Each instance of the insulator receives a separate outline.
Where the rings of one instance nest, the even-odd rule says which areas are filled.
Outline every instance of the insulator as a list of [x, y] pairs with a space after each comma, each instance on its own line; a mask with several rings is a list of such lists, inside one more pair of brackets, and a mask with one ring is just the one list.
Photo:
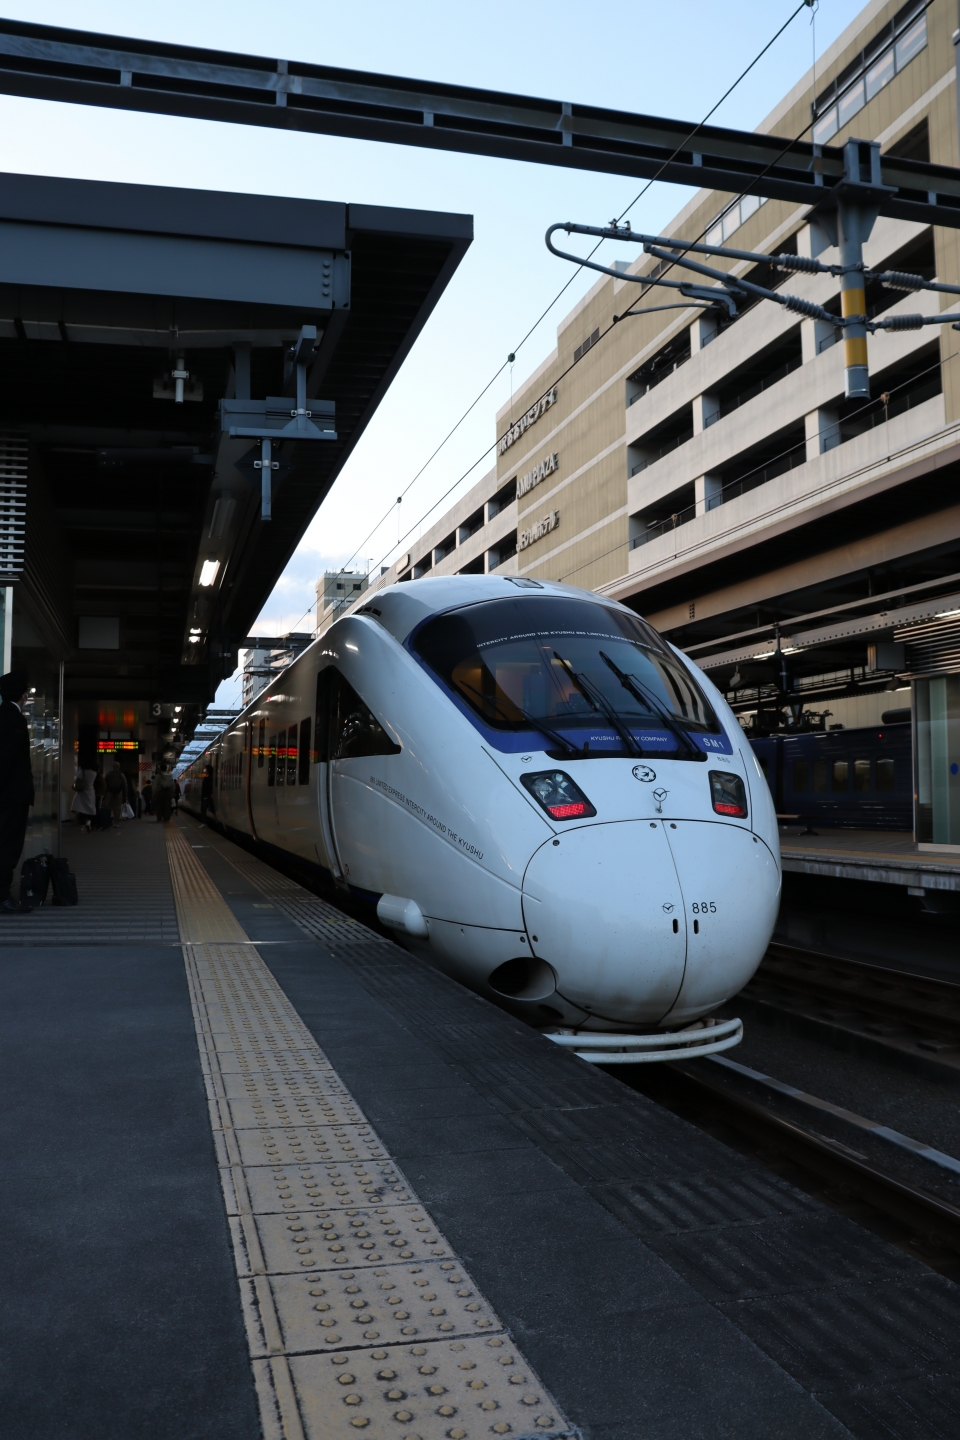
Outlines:
[[924, 317], [919, 314], [903, 314], [886, 318], [882, 323], [882, 328], [892, 331], [902, 331], [923, 329]]
[[[780, 297], [786, 309], [816, 319], [826, 319], [823, 307], [817, 303], [792, 295], [788, 294]], [[831, 320], [835, 317], [829, 316]]]
[[925, 283], [923, 278], [906, 272], [888, 271], [882, 274], [882, 284], [884, 288], [896, 290], [914, 291], [922, 289]]
[[810, 257], [788, 254], [781, 254], [770, 259], [776, 268], [786, 271], [792, 271], [812, 273], [818, 273], [821, 267], [819, 261]]

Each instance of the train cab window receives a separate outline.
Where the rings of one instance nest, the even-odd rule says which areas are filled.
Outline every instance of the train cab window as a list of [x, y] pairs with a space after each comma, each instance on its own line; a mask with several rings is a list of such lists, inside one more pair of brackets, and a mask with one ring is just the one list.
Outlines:
[[265, 756], [265, 720], [261, 719], [259, 723], [257, 754], [257, 762], [258, 768], [263, 768]]
[[334, 667], [328, 667], [317, 676], [317, 738], [318, 759], [325, 761], [400, 753], [401, 747], [393, 742], [373, 714], [346, 679]]
[[286, 785], [295, 785], [297, 781], [298, 741], [298, 727], [295, 725], [290, 727], [287, 738], [286, 759]]
[[273, 786], [276, 784], [277, 764], [277, 735], [272, 735], [269, 740], [268, 755], [268, 776], [267, 780], [268, 786]]
[[299, 732], [299, 766], [298, 777], [300, 785], [309, 784], [311, 752], [310, 744], [311, 740], [311, 719], [307, 717], [301, 721]]
[[829, 780], [829, 762], [825, 760], [815, 760], [813, 764], [813, 777], [812, 790], [817, 793], [824, 793], [828, 790]]
[[538, 730], [548, 736], [558, 728], [565, 740], [588, 748], [591, 756], [637, 753], [626, 732], [640, 736], [644, 754], [664, 753], [684, 759], [699, 758], [701, 749], [682, 740], [685, 731], [721, 733], [721, 727], [707, 699], [692, 676], [648, 625], [635, 615], [584, 600], [526, 594], [522, 598], [498, 599], [429, 617], [408, 643], [427, 668], [484, 726], [495, 732]]
[[849, 773], [849, 762], [845, 759], [834, 761], [832, 766], [831, 789], [835, 792], [846, 791], [848, 787]]
[[895, 763], [893, 757], [881, 757], [876, 760], [876, 788], [878, 792], [887, 793], [893, 792], [895, 788]]
[[808, 762], [805, 760], [795, 760], [792, 765], [792, 786], [793, 792], [798, 794], [806, 792], [808, 783]]
[[871, 763], [869, 759], [856, 759], [853, 763], [853, 788], [855, 792], [863, 793], [871, 790]]

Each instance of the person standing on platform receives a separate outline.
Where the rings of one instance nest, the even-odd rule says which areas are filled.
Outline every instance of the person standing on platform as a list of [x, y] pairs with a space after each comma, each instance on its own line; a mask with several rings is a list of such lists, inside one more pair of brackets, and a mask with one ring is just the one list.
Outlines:
[[93, 822], [96, 817], [96, 801], [95, 790], [96, 770], [90, 766], [84, 767], [81, 762], [78, 767], [74, 783], [75, 796], [71, 806], [71, 812], [75, 814], [82, 833], [91, 833]]
[[141, 787], [141, 801], [144, 813], [148, 816], [154, 814], [153, 801], [153, 792], [152, 781], [149, 775]]
[[10, 894], [13, 877], [23, 849], [29, 810], [34, 801], [34, 792], [28, 724], [21, 710], [28, 696], [28, 677], [24, 671], [13, 671], [0, 677], [0, 799], [0, 913], [21, 913], [21, 906]]
[[200, 803], [201, 825], [206, 825], [208, 812], [213, 810], [213, 776], [211, 767], [207, 766], [204, 770], [201, 780]]
[[107, 774], [105, 780], [105, 799], [110, 807], [113, 825], [118, 825], [122, 817], [122, 808], [128, 797], [127, 781], [121, 770], [119, 761], [114, 761], [113, 767]]
[[158, 770], [153, 782], [153, 798], [158, 823], [168, 823], [171, 818], [173, 794], [173, 779], [162, 766]]

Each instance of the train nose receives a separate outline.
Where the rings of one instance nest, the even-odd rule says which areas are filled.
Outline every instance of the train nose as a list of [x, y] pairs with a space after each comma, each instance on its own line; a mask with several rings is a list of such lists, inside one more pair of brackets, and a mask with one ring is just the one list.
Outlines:
[[664, 1019], [671, 1027], [695, 1019], [739, 992], [749, 980], [762, 959], [775, 926], [780, 896], [779, 864], [763, 842], [743, 826], [724, 823], [680, 820], [668, 823], [666, 833], [685, 900], [687, 955], [682, 987], [673, 1007]]
[[682, 893], [667, 837], [661, 822], [629, 821], [574, 829], [545, 844], [533, 856], [527, 868], [523, 890], [524, 920], [535, 954], [549, 962], [558, 976], [558, 990], [564, 997], [599, 1017], [619, 1023], [656, 1024], [675, 1004], [683, 983], [686, 945]]
[[675, 1024], [695, 1019], [739, 991], [756, 969], [773, 931], [779, 899], [779, 869], [770, 851], [743, 826], [696, 821], [654, 822], [641, 820], [583, 827], [546, 843], [533, 855], [524, 878], [523, 910], [533, 952], [554, 967], [559, 993], [603, 1021], [615, 1024]]

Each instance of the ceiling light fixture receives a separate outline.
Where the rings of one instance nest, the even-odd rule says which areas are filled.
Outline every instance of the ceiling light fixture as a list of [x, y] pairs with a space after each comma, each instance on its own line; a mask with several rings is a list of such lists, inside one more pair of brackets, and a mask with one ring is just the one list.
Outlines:
[[198, 584], [202, 587], [209, 587], [213, 585], [220, 567], [220, 560], [207, 560], [203, 562]]

